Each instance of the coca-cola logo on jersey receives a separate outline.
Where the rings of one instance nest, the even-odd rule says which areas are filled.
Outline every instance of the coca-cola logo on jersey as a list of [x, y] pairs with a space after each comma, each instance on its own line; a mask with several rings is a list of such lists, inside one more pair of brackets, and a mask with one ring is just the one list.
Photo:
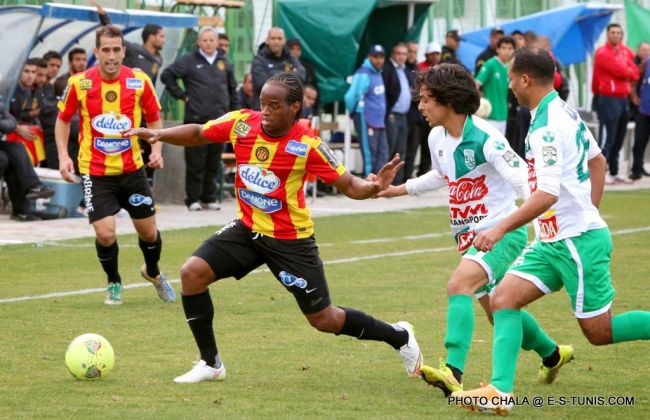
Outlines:
[[537, 177], [535, 167], [535, 160], [533, 159], [529, 159], [528, 161], [527, 159], [528, 171], [528, 179], [529, 185], [531, 192], [535, 192], [537, 189]]
[[456, 181], [451, 181], [448, 183], [449, 189], [450, 204], [461, 204], [481, 199], [487, 194], [488, 190], [485, 180], [486, 176], [482, 175], [476, 178], [462, 178]]

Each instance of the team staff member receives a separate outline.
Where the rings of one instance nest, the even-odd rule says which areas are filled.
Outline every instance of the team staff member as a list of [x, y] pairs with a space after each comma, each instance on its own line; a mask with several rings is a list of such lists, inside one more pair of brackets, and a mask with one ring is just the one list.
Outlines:
[[[223, 52], [217, 48], [217, 33], [213, 27], [205, 27], [200, 30], [197, 42], [198, 50], [180, 57], [162, 73], [161, 79], [172, 96], [185, 102], [184, 124], [194, 123], [203, 124], [210, 120], [240, 107], [233, 67]], [[219, 167], [223, 144], [206, 144], [196, 147], [185, 149], [186, 174], [186, 204], [190, 211], [202, 210], [201, 202], [205, 203], [208, 209], [219, 210], [220, 206], [216, 203], [217, 191], [215, 180]], [[185, 91], [178, 84], [179, 78], [184, 81]]]
[[303, 186], [308, 174], [316, 175], [353, 199], [366, 199], [387, 188], [402, 165], [397, 156], [382, 168], [373, 182], [352, 176], [336, 159], [329, 148], [308, 129], [297, 123], [302, 108], [303, 90], [301, 81], [293, 73], [280, 73], [267, 80], [260, 95], [261, 112], [246, 110], [232, 112], [204, 125], [187, 125], [163, 130], [135, 129], [125, 133], [149, 139], [153, 144], [160, 141], [178, 145], [191, 146], [213, 142], [230, 142], [234, 149], [237, 163], [236, 186], [239, 210], [238, 219], [227, 225], [202, 244], [181, 268], [182, 297], [185, 314], [201, 354], [201, 360], [186, 374], [176, 378], [175, 382], [188, 383], [225, 378], [226, 370], [219, 357], [212, 327], [214, 311], [208, 288], [209, 284], [226, 277], [241, 278], [265, 262], [274, 275], [295, 298], [300, 308], [311, 325], [320, 331], [353, 336], [359, 339], [383, 341], [399, 351], [409, 376], [417, 378], [422, 358], [410, 324], [403, 321], [390, 325], [355, 309], [332, 306], [321, 260], [313, 234], [313, 225], [305, 199]]
[[[139, 126], [143, 116], [149, 127], [162, 128], [159, 112], [160, 106], [149, 78], [143, 72], [130, 69], [122, 65], [125, 51], [122, 33], [118, 28], [108, 25], [96, 30], [96, 47], [94, 51], [99, 64], [88, 70], [70, 77], [66, 91], [58, 105], [60, 111], [55, 128], [61, 175], [66, 181], [73, 182], [74, 166], [68, 152], [68, 142], [71, 118], [79, 110], [81, 120], [79, 170], [83, 177], [84, 199], [90, 222], [95, 230], [97, 254], [108, 279], [106, 304], [121, 304], [121, 278], [118, 271], [118, 246], [115, 230], [115, 214], [124, 207], [129, 213], [139, 237], [139, 244], [146, 261], [140, 274], [155, 286], [162, 301], [171, 302], [175, 301], [175, 293], [158, 267], [162, 246], [161, 238], [156, 226], [155, 209], [151, 191], [143, 169], [143, 161], [136, 137], [122, 138], [120, 130]], [[160, 145], [152, 149], [149, 166], [163, 168]]]

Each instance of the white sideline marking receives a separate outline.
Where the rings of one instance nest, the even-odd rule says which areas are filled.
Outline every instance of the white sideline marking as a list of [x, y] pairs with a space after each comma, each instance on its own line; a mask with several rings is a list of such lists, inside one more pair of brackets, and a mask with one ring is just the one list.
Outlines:
[[[442, 247], [440, 248], [429, 248], [400, 252], [377, 254], [367, 256], [347, 258], [328, 261], [324, 262], [324, 265], [344, 264], [389, 257], [397, 257], [427, 253], [433, 253], [451, 251], [457, 249], [454, 247]], [[0, 304], [52, 298], [90, 294], [104, 292], [105, 288], [94, 288], [63, 292], [58, 292], [39, 295], [35, 295], [0, 299]], [[644, 227], [623, 229], [610, 232], [612, 236], [617, 236], [641, 232], [650, 231], [650, 225]], [[152, 286], [150, 282], [124, 285], [123, 289], [132, 289]], [[249, 273], [252, 274], [270, 272], [270, 269], [259, 269]], [[431, 235], [439, 235], [441, 234], [431, 234], [414, 236], [411, 238], [432, 237]], [[180, 279], [169, 280], [170, 283], [179, 283]]]

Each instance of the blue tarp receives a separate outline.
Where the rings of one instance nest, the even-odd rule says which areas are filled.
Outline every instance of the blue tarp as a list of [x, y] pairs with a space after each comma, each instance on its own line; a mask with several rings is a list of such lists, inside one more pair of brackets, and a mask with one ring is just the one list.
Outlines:
[[[539, 35], [545, 35], [550, 39], [553, 53], [563, 66], [583, 62], [586, 58], [587, 53], [592, 53], [596, 41], [609, 22], [613, 13], [621, 8], [621, 6], [601, 3], [580, 3], [530, 15], [498, 25], [508, 34], [515, 30], [523, 32], [532, 31]], [[489, 34], [494, 25], [477, 30], [463, 33], [461, 45], [458, 52], [459, 58], [473, 72], [475, 59], [489, 44]]]

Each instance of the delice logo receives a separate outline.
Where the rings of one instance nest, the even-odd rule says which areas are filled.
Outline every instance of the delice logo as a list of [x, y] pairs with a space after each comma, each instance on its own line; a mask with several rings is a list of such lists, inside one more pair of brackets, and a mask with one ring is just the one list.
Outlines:
[[265, 169], [259, 165], [240, 165], [238, 169], [239, 176], [248, 189], [263, 194], [267, 194], [276, 190], [280, 184], [280, 180], [272, 171]]
[[131, 148], [131, 140], [122, 138], [104, 138], [98, 137], [94, 139], [94, 148], [106, 155], [112, 155], [121, 153]]
[[92, 119], [92, 125], [95, 130], [105, 135], [120, 135], [120, 131], [130, 129], [132, 125], [131, 121], [125, 114], [106, 113], [97, 116]]

